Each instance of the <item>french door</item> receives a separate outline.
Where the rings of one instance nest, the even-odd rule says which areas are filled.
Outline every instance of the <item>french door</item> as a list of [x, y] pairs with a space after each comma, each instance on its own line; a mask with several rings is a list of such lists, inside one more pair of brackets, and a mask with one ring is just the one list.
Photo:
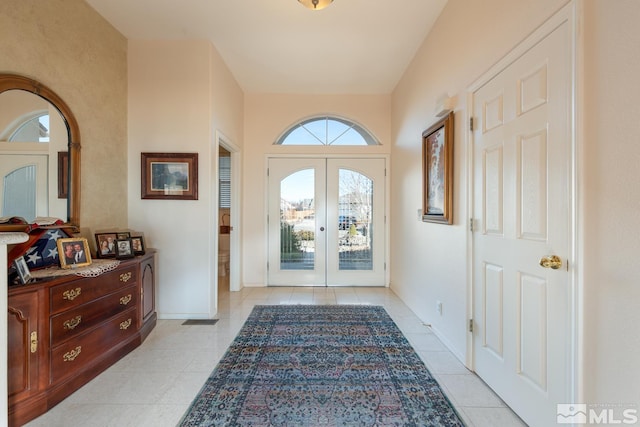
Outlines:
[[268, 284], [292, 286], [299, 285], [330, 286], [385, 286], [385, 158], [358, 159], [348, 158], [270, 158], [268, 165], [269, 206], [268, 211]]
[[20, 155], [4, 155], [4, 162], [0, 163], [0, 177], [2, 177], [2, 191], [0, 191], [0, 205], [1, 209], [0, 216], [19, 216], [31, 222], [38, 216], [49, 216], [48, 181], [48, 156], [44, 154]]

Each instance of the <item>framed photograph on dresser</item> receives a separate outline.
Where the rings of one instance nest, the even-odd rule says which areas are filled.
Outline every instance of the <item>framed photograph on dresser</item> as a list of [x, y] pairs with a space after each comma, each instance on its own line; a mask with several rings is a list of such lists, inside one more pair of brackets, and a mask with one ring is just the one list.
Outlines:
[[116, 247], [117, 233], [96, 233], [95, 236], [96, 241], [97, 249], [96, 253], [99, 258], [111, 258], [115, 257], [116, 253]]
[[130, 233], [128, 232], [117, 232], [116, 234], [116, 238], [119, 239], [126, 239], [130, 237]]
[[125, 239], [118, 239], [116, 242], [116, 253], [115, 255], [116, 259], [123, 259], [132, 258], [135, 256], [131, 238]]
[[135, 255], [142, 255], [145, 253], [143, 237], [141, 236], [135, 236], [131, 238], [133, 251]]
[[61, 268], [75, 268], [90, 265], [92, 261], [87, 238], [79, 238], [73, 237], [71, 238], [61, 238], [56, 241]]
[[21, 283], [24, 284], [28, 283], [31, 279], [30, 271], [26, 262], [23, 255], [14, 260], [14, 264], [18, 274]]

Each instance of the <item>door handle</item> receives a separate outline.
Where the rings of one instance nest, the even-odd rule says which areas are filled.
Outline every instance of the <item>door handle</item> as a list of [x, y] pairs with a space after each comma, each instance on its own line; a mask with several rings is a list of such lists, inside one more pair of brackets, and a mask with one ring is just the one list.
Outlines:
[[562, 262], [561, 258], [556, 255], [547, 255], [549, 256], [542, 257], [540, 260], [540, 265], [544, 268], [550, 268], [556, 270], [562, 267]]
[[320, 231], [324, 231], [325, 228], [324, 227], [320, 227]]

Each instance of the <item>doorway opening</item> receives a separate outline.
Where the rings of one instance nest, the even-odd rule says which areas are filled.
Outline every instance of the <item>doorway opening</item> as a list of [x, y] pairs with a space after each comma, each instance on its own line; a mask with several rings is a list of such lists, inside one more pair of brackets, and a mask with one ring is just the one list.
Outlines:
[[240, 214], [241, 162], [241, 150], [227, 137], [219, 131], [216, 131], [216, 144], [212, 157], [212, 170], [216, 171], [213, 177], [212, 193], [213, 202], [212, 220], [214, 235], [212, 242], [211, 252], [213, 259], [211, 265], [211, 295], [213, 299], [212, 303], [217, 307], [218, 296], [220, 292], [239, 291], [240, 287], [240, 235], [239, 218]]
[[221, 292], [229, 291], [229, 277], [231, 234], [232, 227], [231, 222], [231, 153], [222, 146], [219, 146], [218, 159], [218, 221], [219, 225], [218, 230], [218, 291]]

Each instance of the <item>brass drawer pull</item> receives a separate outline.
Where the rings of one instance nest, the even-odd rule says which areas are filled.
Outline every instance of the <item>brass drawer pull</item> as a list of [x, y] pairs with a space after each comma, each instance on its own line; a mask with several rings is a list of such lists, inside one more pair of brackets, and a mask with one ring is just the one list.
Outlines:
[[120, 323], [120, 328], [121, 330], [125, 330], [129, 328], [130, 327], [132, 323], [132, 319], [131, 318], [127, 319], [127, 320]]
[[63, 361], [65, 362], [74, 361], [81, 352], [81, 346], [77, 346], [75, 349], [68, 352], [63, 355]]
[[69, 330], [73, 330], [81, 323], [82, 317], [79, 315], [72, 319], [66, 320], [63, 324], [64, 329]]
[[30, 345], [31, 343], [30, 349], [31, 353], [35, 353], [37, 350], [38, 344], [37, 331], [33, 331], [30, 335], [31, 340]]
[[81, 292], [82, 289], [79, 287], [74, 289], [68, 290], [63, 293], [63, 299], [67, 300], [72, 301], [79, 296], [80, 296]]
[[130, 294], [127, 295], [120, 298], [120, 304], [126, 306], [132, 299], [132, 295]]
[[128, 273], [124, 273], [120, 274], [120, 281], [124, 283], [128, 282], [131, 278], [132, 277], [132, 273], [130, 272], [126, 272]]

